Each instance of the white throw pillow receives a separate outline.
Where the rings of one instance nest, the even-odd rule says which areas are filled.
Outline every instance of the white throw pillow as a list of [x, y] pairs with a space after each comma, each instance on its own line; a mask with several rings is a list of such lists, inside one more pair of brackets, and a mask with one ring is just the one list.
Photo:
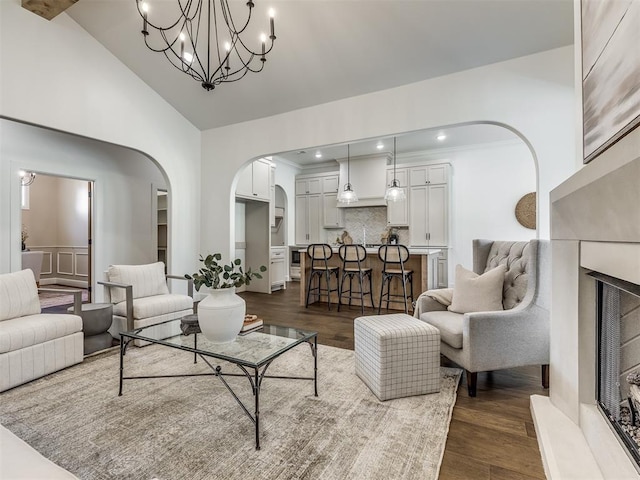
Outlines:
[[40, 314], [41, 310], [35, 278], [31, 269], [26, 269], [18, 272], [0, 275], [0, 321], [30, 315]]
[[[133, 299], [156, 295], [169, 294], [164, 271], [164, 262], [158, 262], [153, 264], [141, 265], [113, 265], [109, 266], [107, 273], [109, 281], [133, 286]], [[112, 303], [119, 303], [126, 300], [126, 296], [125, 289], [121, 288], [112, 287], [110, 291]]]
[[503, 287], [506, 270], [506, 265], [500, 265], [480, 275], [466, 269], [457, 264], [455, 274], [455, 280], [452, 303], [447, 309], [453, 312], [465, 313], [503, 310]]

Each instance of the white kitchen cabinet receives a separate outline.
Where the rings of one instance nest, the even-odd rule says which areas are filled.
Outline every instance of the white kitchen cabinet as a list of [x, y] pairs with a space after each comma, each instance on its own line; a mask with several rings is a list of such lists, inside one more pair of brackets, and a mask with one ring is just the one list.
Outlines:
[[442, 184], [448, 183], [449, 171], [449, 164], [436, 164], [432, 165], [428, 165], [410, 168], [409, 179], [411, 186]]
[[437, 288], [448, 288], [448, 254], [447, 250], [443, 250], [438, 254], [437, 283]]
[[318, 194], [322, 193], [322, 177], [314, 177], [310, 178], [296, 179], [295, 194], [297, 195], [314, 194]]
[[295, 229], [296, 245], [307, 245], [311, 243], [321, 243], [322, 221], [322, 194], [314, 194], [312, 195], [300, 195], [296, 196], [296, 207], [295, 216], [296, 222]]
[[448, 184], [438, 185], [410, 186], [410, 224], [410, 246], [448, 246]]
[[271, 163], [266, 160], [259, 159], [253, 162], [244, 169], [240, 176], [236, 189], [236, 196], [255, 200], [270, 201], [271, 187], [270, 189], [271, 181]]
[[270, 165], [270, 202], [269, 206], [270, 226], [275, 227], [276, 226], [275, 203], [275, 165]]
[[333, 176], [322, 177], [322, 192], [326, 194], [338, 193], [339, 185], [339, 175], [331, 175]]
[[[407, 226], [409, 223], [409, 214], [407, 180], [408, 173], [408, 169], [396, 169], [395, 177], [398, 181], [400, 188], [403, 189], [405, 196], [404, 200], [397, 201], [393, 202], [389, 201], [387, 203], [387, 226]], [[391, 186], [394, 179], [394, 173], [393, 168], [387, 170], [387, 188]]]
[[286, 247], [272, 247], [271, 250], [270, 273], [271, 289], [272, 291], [279, 288], [286, 288]]
[[337, 207], [337, 193], [323, 193], [322, 197], [323, 199], [323, 226], [326, 228], [343, 228], [344, 224], [344, 209]]

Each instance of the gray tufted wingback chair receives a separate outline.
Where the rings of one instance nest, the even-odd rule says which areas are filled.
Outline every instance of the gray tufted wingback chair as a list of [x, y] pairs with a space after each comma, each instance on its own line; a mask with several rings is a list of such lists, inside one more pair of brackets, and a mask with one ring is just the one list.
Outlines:
[[424, 292], [417, 300], [414, 316], [437, 327], [441, 334], [441, 353], [465, 369], [469, 396], [476, 396], [477, 372], [531, 365], [542, 365], [542, 386], [548, 389], [550, 284], [549, 244], [545, 241], [513, 242], [505, 241], [473, 240], [473, 272], [481, 274], [499, 265], [507, 265], [503, 289], [503, 311], [456, 313], [447, 310], [447, 298], [451, 293], [450, 289]]

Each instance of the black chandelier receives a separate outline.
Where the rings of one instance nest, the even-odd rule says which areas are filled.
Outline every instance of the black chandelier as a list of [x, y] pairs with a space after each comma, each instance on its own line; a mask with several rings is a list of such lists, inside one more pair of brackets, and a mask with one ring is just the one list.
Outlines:
[[143, 22], [142, 32], [146, 46], [154, 52], [163, 53], [174, 67], [200, 82], [208, 92], [223, 82], [232, 82], [242, 79], [249, 71], [257, 73], [263, 69], [266, 61], [266, 56], [272, 49], [276, 37], [274, 33], [274, 10], [270, 9], [270, 43], [267, 49], [267, 34], [262, 34], [260, 38], [261, 48], [255, 50], [250, 47], [251, 42], [241, 36], [249, 26], [254, 6], [253, 0], [247, 0], [248, 10], [245, 21], [239, 25], [233, 19], [228, 0], [175, 0], [179, 9], [178, 18], [169, 22], [165, 27], [157, 25], [151, 11], [150, 0], [135, 0]]

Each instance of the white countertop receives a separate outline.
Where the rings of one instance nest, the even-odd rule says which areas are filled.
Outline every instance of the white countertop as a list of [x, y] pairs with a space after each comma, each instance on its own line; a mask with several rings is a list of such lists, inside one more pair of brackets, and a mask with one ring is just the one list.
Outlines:
[[[439, 248], [417, 247], [408, 247], [410, 255], [430, 255], [437, 254], [446, 249], [444, 248]], [[378, 246], [374, 247], [368, 247], [365, 249], [368, 255], [377, 255], [379, 247]], [[334, 253], [337, 253], [340, 246], [333, 244], [331, 246]], [[300, 247], [299, 252], [306, 253], [307, 249], [306, 247]]]

